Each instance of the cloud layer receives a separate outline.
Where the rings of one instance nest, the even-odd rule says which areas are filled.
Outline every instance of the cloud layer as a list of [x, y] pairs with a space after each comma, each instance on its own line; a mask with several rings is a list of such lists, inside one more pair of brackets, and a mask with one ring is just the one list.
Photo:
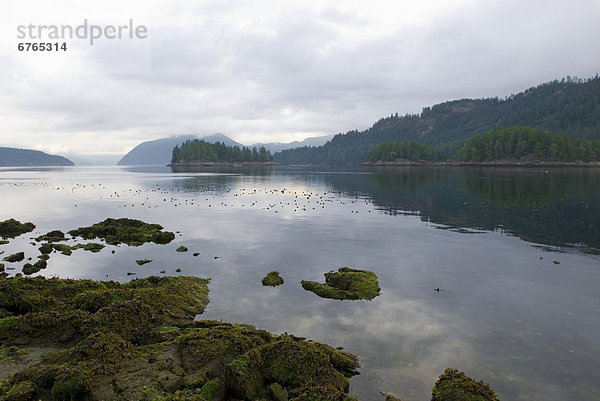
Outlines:
[[[174, 134], [221, 132], [243, 143], [286, 141], [368, 127], [381, 117], [394, 113], [417, 113], [425, 106], [456, 98], [504, 96], [565, 75], [589, 77], [600, 71], [600, 53], [596, 51], [599, 32], [600, 3], [596, 1], [501, 1], [353, 2], [263, 1], [129, 1], [126, 7], [116, 2], [103, 2], [103, 7], [76, 1], [62, 1], [62, 6], [51, 8], [41, 0], [16, 2], [3, 11], [12, 16], [2, 34], [4, 38], [0, 53], [0, 119], [0, 144], [34, 148], [53, 152], [124, 153], [140, 142]], [[69, 55], [25, 55], [15, 51], [16, 24], [81, 23], [84, 18], [101, 23], [119, 23], [132, 19], [149, 27], [149, 40], [127, 47], [104, 43], [89, 48], [75, 42]]]

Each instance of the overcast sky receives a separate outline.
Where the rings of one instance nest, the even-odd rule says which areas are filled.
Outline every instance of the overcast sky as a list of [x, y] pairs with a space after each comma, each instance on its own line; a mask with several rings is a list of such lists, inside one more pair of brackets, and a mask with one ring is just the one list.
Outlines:
[[[521, 0], [309, 1], [211, 0], [201, 1], [145, 0], [141, 1], [21, 0], [10, 3], [3, 0], [0, 6], [1, 41], [0, 54], [0, 145], [33, 148], [54, 153], [125, 153], [142, 141], [178, 134], [208, 134], [220, 132], [244, 144], [259, 142], [287, 142], [307, 137], [367, 128], [380, 118], [395, 113], [419, 113], [423, 107], [459, 98], [503, 97], [566, 75], [590, 78], [600, 71], [600, 0]], [[22, 25], [81, 25], [84, 20], [102, 27], [130, 23], [147, 27], [148, 37], [116, 41], [101, 38], [92, 46], [84, 39], [66, 40], [69, 50], [38, 53], [17, 52], [17, 26]]]

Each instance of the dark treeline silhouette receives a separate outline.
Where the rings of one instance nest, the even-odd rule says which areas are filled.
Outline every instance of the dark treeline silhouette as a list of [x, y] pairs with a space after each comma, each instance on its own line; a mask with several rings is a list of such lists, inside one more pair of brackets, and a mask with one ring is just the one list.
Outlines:
[[474, 137], [459, 150], [458, 161], [477, 162], [482, 162], [498, 160], [515, 160], [548, 161], [583, 161], [587, 162], [600, 160], [600, 141], [594, 141], [582, 139], [572, 139], [564, 134], [558, 135], [551, 132], [531, 128], [517, 127], [505, 127], [489, 131]]
[[394, 141], [392, 142], [382, 143], [374, 146], [369, 150], [366, 156], [366, 162], [377, 162], [377, 161], [392, 162], [398, 160], [423, 161], [439, 161], [447, 159], [432, 147], [427, 145], [417, 143], [414, 141]]
[[221, 142], [213, 143], [209, 143], [203, 140], [196, 139], [185, 142], [179, 146], [175, 146], [173, 150], [172, 163], [214, 162], [268, 162], [273, 160], [272, 156], [266, 148], [260, 147], [257, 151], [256, 147], [251, 148], [235, 146], [228, 146]]
[[584, 80], [569, 77], [533, 87], [521, 93], [501, 99], [497, 98], [455, 100], [424, 108], [420, 114], [395, 115], [379, 120], [370, 128], [364, 131], [350, 131], [345, 134], [338, 134], [330, 141], [321, 147], [306, 147], [287, 150], [274, 154], [275, 162], [287, 164], [357, 164], [363, 162], [369, 149], [378, 143], [397, 141], [414, 141], [433, 146], [439, 151], [453, 158], [457, 156], [459, 150], [471, 137], [500, 127], [517, 126], [529, 127], [563, 133], [572, 138], [600, 139], [600, 77], [595, 78]]

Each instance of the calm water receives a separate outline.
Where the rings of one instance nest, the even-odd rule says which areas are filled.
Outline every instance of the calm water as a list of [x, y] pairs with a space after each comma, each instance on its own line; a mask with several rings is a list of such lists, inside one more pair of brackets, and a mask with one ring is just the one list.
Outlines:
[[[196, 172], [172, 171], [168, 168], [73, 168], [59, 169], [0, 169], [0, 221], [12, 217], [37, 224], [37, 230], [0, 247], [7, 254], [23, 250], [34, 258], [39, 253], [29, 238], [54, 229], [68, 230], [112, 217], [130, 217], [160, 224], [178, 234], [175, 241], [165, 246], [150, 244], [138, 247], [108, 246], [99, 255], [79, 250], [69, 257], [53, 253], [44, 276], [123, 280], [166, 272], [210, 277], [210, 303], [202, 318], [249, 323], [275, 333], [289, 332], [346, 349], [360, 357], [362, 374], [351, 379], [351, 393], [363, 400], [383, 400], [381, 393], [393, 393], [406, 401], [429, 399], [432, 385], [447, 366], [457, 367], [473, 377], [489, 382], [503, 400], [600, 400], [600, 170], [524, 170], [436, 168], [408, 168], [389, 170], [277, 168], [270, 170]], [[338, 301], [322, 299], [300, 288], [301, 279], [323, 281], [323, 273], [344, 266], [372, 270], [378, 275], [383, 293], [372, 301]], [[262, 288], [261, 277], [277, 268], [286, 282], [278, 288]], [[149, 265], [136, 266], [135, 259], [154, 259]], [[9, 264], [11, 275], [19, 271], [23, 263]], [[190, 248], [188, 253], [174, 252], [180, 244]]]

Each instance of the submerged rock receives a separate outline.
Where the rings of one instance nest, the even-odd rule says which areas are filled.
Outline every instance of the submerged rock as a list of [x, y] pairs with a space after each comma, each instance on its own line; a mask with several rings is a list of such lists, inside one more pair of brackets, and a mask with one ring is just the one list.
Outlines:
[[10, 262], [12, 262], [11, 263], [23, 261], [25, 259], [25, 255], [24, 252], [17, 252], [19, 253], [12, 254], [2, 259], [5, 261]]
[[69, 234], [75, 237], [79, 236], [85, 239], [92, 239], [97, 238], [104, 239], [108, 244], [115, 245], [122, 243], [134, 246], [138, 246], [148, 242], [153, 242], [159, 244], [166, 244], [172, 241], [175, 237], [174, 233], [166, 231], [162, 231], [163, 227], [158, 224], [151, 224], [138, 220], [125, 218], [117, 219], [108, 218], [102, 222], [94, 224], [88, 227], [81, 227], [77, 229], [69, 231]]
[[195, 315], [203, 310], [208, 301], [207, 280], [193, 277], [151, 277], [125, 283], [34, 277], [19, 277], [9, 278], [0, 276], [0, 309], [9, 314], [0, 320], [0, 341], [6, 347], [26, 345], [29, 350], [36, 348], [50, 350], [49, 345], [56, 348], [39, 360], [21, 366], [11, 358], [0, 358], [0, 373], [9, 365], [13, 373], [5, 374], [0, 382], [0, 399], [89, 400], [194, 400], [261, 399], [275, 401], [292, 399], [317, 400], [352, 400], [347, 395], [349, 377], [355, 374], [358, 363], [354, 355], [288, 335], [275, 336], [249, 325], [194, 320]]
[[284, 282], [283, 278], [280, 275], [278, 271], [272, 271], [267, 274], [262, 280], [262, 285], [265, 286], [278, 286], [283, 284]]
[[301, 281], [302, 286], [305, 290], [310, 291], [323, 298], [343, 300], [357, 300], [361, 299], [370, 300], [379, 295], [380, 291], [377, 276], [373, 272], [365, 270], [357, 270], [346, 267], [342, 267], [336, 272], [331, 272], [325, 273], [325, 284], [319, 283], [312, 281]]
[[30, 222], [26, 223], [22, 223], [12, 218], [7, 220], [0, 222], [0, 237], [7, 238], [14, 238], [22, 234], [33, 231], [35, 229], [35, 225]]
[[95, 253], [99, 252], [105, 247], [103, 244], [95, 243], [88, 243], [84, 244], [78, 244], [72, 247], [72, 249], [76, 250], [77, 249], [81, 249]]
[[41, 242], [41, 241], [54, 242], [66, 241], [67, 239], [62, 231], [58, 230], [54, 230], [36, 238], [36, 241]]
[[25, 275], [30, 275], [38, 272], [43, 269], [47, 268], [47, 262], [44, 260], [39, 260], [33, 264], [27, 263], [23, 266], [22, 270]]
[[439, 377], [432, 390], [432, 401], [498, 401], [496, 393], [490, 388], [488, 384], [481, 381], [476, 382], [475, 380], [465, 375], [465, 373], [452, 368], [447, 368], [443, 374]]

